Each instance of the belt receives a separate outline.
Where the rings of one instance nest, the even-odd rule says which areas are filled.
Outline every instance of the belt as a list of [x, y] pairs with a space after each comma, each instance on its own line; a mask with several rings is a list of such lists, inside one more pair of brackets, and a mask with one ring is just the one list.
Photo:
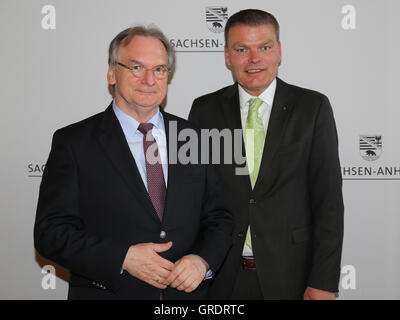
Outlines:
[[255, 270], [256, 269], [255, 260], [253, 257], [242, 257], [241, 262], [241, 266], [245, 269], [251, 270]]

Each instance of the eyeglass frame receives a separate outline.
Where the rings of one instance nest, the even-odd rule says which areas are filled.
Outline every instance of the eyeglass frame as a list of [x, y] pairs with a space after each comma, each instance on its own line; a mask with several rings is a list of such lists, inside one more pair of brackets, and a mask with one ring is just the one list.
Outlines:
[[[162, 80], [168, 77], [171, 72], [171, 71], [166, 65], [162, 65], [156, 66], [152, 68], [147, 68], [142, 65], [139, 63], [135, 64], [138, 65], [140, 65], [144, 70], [143, 75], [141, 75], [141, 76], [134, 73], [135, 72], [134, 67], [130, 67], [124, 64], [117, 61], [117, 64], [129, 70], [131, 70], [133, 75], [138, 78], [143, 78], [145, 75], [146, 71], [151, 70], [154, 77], [159, 80]], [[166, 68], [167, 72], [165, 77], [161, 78], [159, 78], [155, 75], [154, 70], [157, 68], [159, 68], [162, 67]]]

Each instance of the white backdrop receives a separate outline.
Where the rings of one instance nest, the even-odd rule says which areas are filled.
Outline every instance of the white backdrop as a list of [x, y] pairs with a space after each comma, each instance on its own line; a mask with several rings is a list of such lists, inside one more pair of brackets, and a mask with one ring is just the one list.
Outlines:
[[[137, 1], [127, 0], [0, 0], [1, 69], [0, 90], [2, 102], [0, 121], [0, 138], [2, 157], [0, 188], [0, 299], [66, 299], [68, 271], [36, 255], [33, 244], [33, 226], [41, 176], [50, 148], [52, 134], [56, 129], [104, 110], [111, 100], [106, 81], [108, 44], [119, 31], [136, 24], [155, 24], [171, 39], [177, 49], [177, 71], [169, 88], [166, 111], [187, 118], [193, 98], [232, 83], [230, 72], [226, 69], [223, 54], [223, 34], [209, 28], [206, 18], [206, 7], [223, 7], [229, 16], [243, 8], [259, 8], [273, 13], [280, 22], [283, 56], [280, 77], [287, 82], [324, 92], [330, 99], [335, 113], [340, 143], [340, 155], [344, 181], [345, 213], [345, 231], [340, 299], [400, 299], [400, 250], [396, 247], [400, 239], [400, 157], [398, 121], [400, 114], [397, 101], [400, 47], [398, 42], [400, 1], [396, 0], [328, 0], [257, 0], [238, 1], [202, 0]], [[46, 265], [54, 265], [57, 276], [53, 282], [41, 268]]]

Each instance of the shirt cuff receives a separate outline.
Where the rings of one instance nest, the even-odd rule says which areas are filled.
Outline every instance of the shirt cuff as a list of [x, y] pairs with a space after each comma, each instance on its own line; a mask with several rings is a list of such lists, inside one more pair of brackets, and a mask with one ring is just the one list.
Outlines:
[[204, 278], [204, 280], [207, 280], [212, 279], [213, 273], [211, 269], [209, 269], [206, 274]]

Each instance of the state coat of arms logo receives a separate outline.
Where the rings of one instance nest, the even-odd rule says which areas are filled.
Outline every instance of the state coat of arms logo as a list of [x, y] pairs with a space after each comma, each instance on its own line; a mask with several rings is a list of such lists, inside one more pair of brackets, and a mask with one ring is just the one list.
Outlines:
[[380, 135], [360, 135], [359, 138], [359, 151], [362, 158], [368, 161], [373, 161], [377, 160], [380, 156], [382, 152], [382, 136]]
[[215, 33], [222, 33], [224, 30], [226, 22], [228, 18], [228, 8], [226, 7], [206, 7], [206, 20], [207, 26], [209, 30]]

